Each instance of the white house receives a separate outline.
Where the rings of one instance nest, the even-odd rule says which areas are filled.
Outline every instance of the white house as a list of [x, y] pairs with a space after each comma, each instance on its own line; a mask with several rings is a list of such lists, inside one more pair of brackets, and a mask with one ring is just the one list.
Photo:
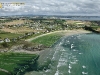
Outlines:
[[6, 38], [3, 40], [6, 42], [10, 42], [10, 39]]

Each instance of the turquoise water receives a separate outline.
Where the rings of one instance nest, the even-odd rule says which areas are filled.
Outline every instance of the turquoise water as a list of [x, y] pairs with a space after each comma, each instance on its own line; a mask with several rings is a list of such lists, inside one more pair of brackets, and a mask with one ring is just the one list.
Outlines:
[[39, 59], [40, 64], [44, 64], [45, 63], [49, 60], [50, 62], [48, 66], [50, 67], [47, 69], [45, 69], [41, 71], [35, 72], [37, 71], [33, 71], [29, 73], [24, 74], [27, 75], [100, 75], [100, 35], [96, 34], [78, 34], [80, 35], [75, 35], [67, 37], [68, 36], [66, 36], [62, 38], [49, 50], [47, 50], [49, 51], [45, 53], [39, 58], [42, 58], [42, 60]]

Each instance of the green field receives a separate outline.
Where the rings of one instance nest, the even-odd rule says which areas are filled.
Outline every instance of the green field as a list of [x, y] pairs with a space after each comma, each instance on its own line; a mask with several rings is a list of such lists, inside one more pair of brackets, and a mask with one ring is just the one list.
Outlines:
[[0, 33], [0, 39], [9, 38], [9, 39], [18, 37], [19, 36], [23, 34], [18, 34], [5, 32], [4, 33]]
[[[18, 53], [0, 53], [0, 68], [6, 70], [11, 74], [9, 75], [16, 75], [18, 72], [18, 75], [20, 75], [26, 71], [26, 69], [30, 68], [30, 64], [34, 64], [35, 63], [34, 59], [38, 56], [34, 54]], [[0, 75], [8, 75], [8, 74], [2, 71], [0, 71]]]
[[46, 35], [38, 38], [34, 40], [32, 40], [32, 42], [37, 44], [41, 44], [47, 47], [50, 47], [51, 46], [56, 42], [62, 37], [62, 35], [55, 33], [47, 35]]

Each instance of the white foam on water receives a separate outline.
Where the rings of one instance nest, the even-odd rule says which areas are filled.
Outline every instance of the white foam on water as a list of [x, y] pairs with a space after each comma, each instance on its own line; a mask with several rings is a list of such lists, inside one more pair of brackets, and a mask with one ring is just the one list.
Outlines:
[[44, 72], [50, 72], [52, 70], [48, 69]]
[[68, 73], [71, 73], [70, 69], [69, 68]]
[[88, 72], [82, 72], [83, 75], [89, 74], [88, 73]]
[[76, 62], [80, 60], [75, 60]]
[[72, 68], [70, 64], [69, 64], [68, 68], [71, 69]]
[[73, 61], [75, 62], [69, 62], [72, 64], [77, 64], [77, 62]]
[[65, 52], [67, 50], [63, 49], [61, 50], [59, 50]]
[[59, 75], [59, 72], [58, 69], [54, 75]]
[[73, 51], [79, 51], [74, 49], [73, 49]]
[[67, 59], [66, 60], [65, 55], [66, 54], [62, 53], [59, 59], [57, 67], [59, 67], [65, 65], [66, 65]]
[[75, 36], [70, 36], [73, 37]]
[[57, 68], [62, 66], [66, 65], [66, 62], [59, 62], [57, 66]]
[[63, 65], [60, 63], [58, 63], [57, 68], [61, 66]]
[[73, 56], [72, 55], [72, 59], [76, 60], [77, 58]]
[[69, 66], [69, 70], [70, 69], [73, 67]]
[[76, 58], [76, 56], [72, 56], [72, 58]]
[[59, 45], [60, 47], [62, 44], [62, 42], [60, 42]]
[[79, 53], [80, 55], [84, 53]]
[[71, 49], [75, 47], [74, 44], [71, 44]]
[[54, 60], [56, 58], [53, 56], [52, 60]]
[[65, 65], [66, 65], [67, 60], [64, 58], [60, 58], [57, 66], [58, 67]]
[[75, 44], [70, 44], [73, 45]]
[[68, 40], [67, 42], [69, 43], [71, 41]]
[[87, 67], [83, 65], [82, 68], [86, 68]]
[[56, 50], [53, 56], [52, 60], [54, 60], [57, 52], [59, 51]]
[[64, 62], [65, 60], [65, 58], [61, 58], [58, 60]]

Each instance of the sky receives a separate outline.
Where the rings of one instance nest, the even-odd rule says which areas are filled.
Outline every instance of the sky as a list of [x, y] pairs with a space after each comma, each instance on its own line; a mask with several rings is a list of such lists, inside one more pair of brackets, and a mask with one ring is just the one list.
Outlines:
[[7, 3], [18, 2], [25, 3], [25, 5], [15, 6], [12, 4], [9, 5], [11, 6], [4, 5], [3, 4], [4, 8], [1, 8], [0, 11], [0, 16], [15, 15], [30, 15], [28, 14], [37, 15], [78, 15], [89, 16], [87, 15], [95, 16], [93, 15], [98, 16], [100, 16], [100, 0], [0, 0], [0, 3]]

